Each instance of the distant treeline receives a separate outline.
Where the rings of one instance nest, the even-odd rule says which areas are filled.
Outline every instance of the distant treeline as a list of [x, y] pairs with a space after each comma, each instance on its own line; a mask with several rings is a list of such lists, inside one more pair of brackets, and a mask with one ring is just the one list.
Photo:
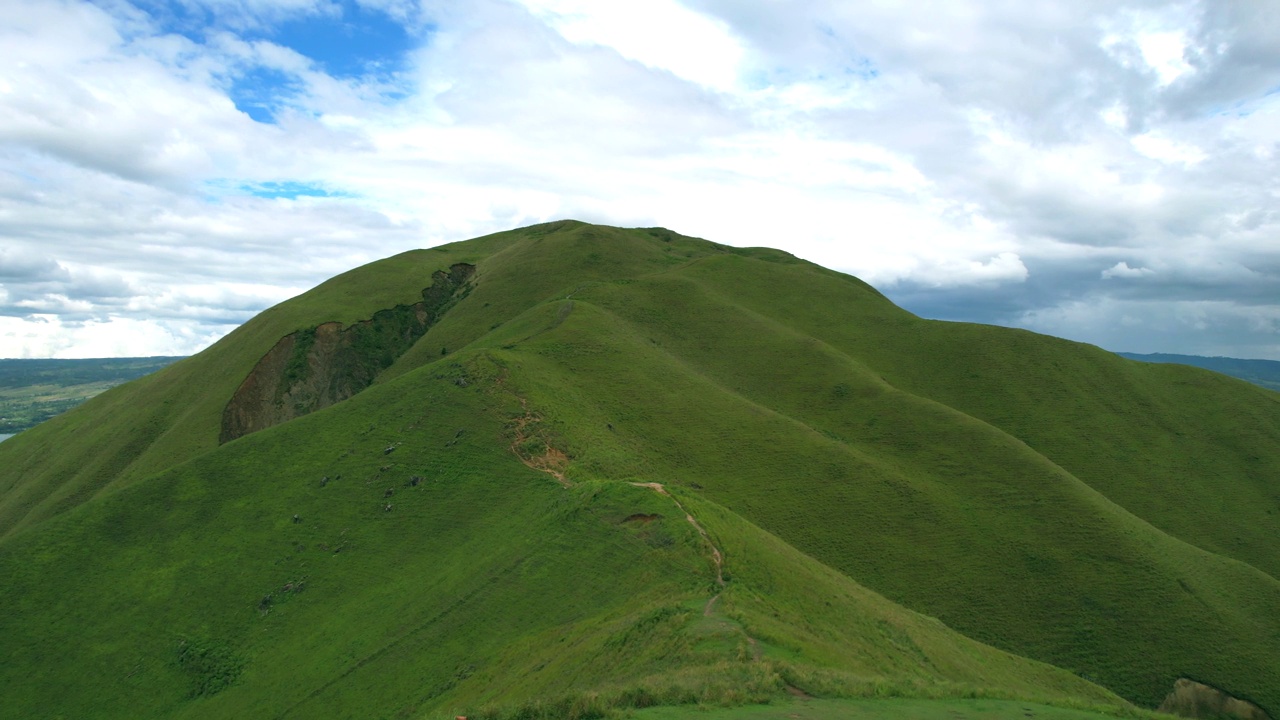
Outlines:
[[122, 382], [142, 376], [171, 364], [184, 356], [157, 356], [153, 357], [69, 359], [0, 359], [0, 388], [16, 388], [46, 384], [66, 386], [108, 381]]
[[183, 358], [170, 356], [136, 358], [54, 359], [0, 359], [0, 434], [15, 434], [68, 410], [115, 386], [158, 370]]
[[1247, 381], [1272, 390], [1280, 391], [1280, 362], [1276, 361], [1172, 354], [1139, 354], [1122, 352], [1117, 354], [1130, 359], [1149, 362], [1181, 364], [1204, 368]]

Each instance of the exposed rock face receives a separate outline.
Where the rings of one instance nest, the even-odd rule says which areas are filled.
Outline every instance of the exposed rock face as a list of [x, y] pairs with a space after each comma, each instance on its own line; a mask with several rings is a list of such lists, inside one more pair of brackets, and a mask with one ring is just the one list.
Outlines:
[[1204, 720], [1236, 717], [1245, 720], [1271, 720], [1263, 710], [1253, 703], [1233, 697], [1213, 687], [1183, 677], [1176, 681], [1172, 692], [1167, 696], [1159, 707], [1158, 711]]
[[432, 275], [433, 284], [423, 291], [423, 301], [379, 311], [371, 318], [344, 328], [334, 321], [286, 335], [259, 361], [237, 390], [223, 412], [220, 442], [226, 442], [329, 406], [351, 397], [372, 384], [376, 377], [421, 338], [448, 309], [470, 292], [475, 266], [456, 263], [448, 272], [438, 271]]

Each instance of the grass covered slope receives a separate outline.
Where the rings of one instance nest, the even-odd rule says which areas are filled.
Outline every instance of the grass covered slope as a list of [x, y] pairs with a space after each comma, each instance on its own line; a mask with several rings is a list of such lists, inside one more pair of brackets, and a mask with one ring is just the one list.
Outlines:
[[[550, 306], [527, 324], [545, 323], [548, 330], [512, 347], [514, 365], [541, 382], [532, 395], [540, 406], [557, 407], [567, 453], [575, 459], [568, 477], [657, 477], [692, 488], [784, 539], [802, 551], [905, 604], [985, 641], [1077, 671], [1142, 704], [1157, 705], [1179, 676], [1198, 677], [1240, 696], [1273, 706], [1280, 625], [1271, 609], [1280, 604], [1280, 582], [1242, 563], [1203, 551], [1152, 527], [1001, 430], [938, 403], [897, 390], [860, 364], [826, 345], [718, 299], [683, 279], [663, 277], [580, 293], [566, 318]], [[674, 331], [633, 319], [680, 317]]]
[[347, 326], [373, 316], [377, 311], [421, 300], [421, 291], [432, 284], [432, 273], [458, 263], [477, 261], [499, 238], [406, 253], [348, 271], [287, 302], [267, 310], [208, 349], [138, 381], [103, 393], [89, 402], [0, 446], [0, 466], [9, 470], [0, 474], [0, 538], [73, 507], [108, 489], [122, 487], [218, 447], [223, 408], [258, 361], [285, 335], [330, 321]]
[[[1014, 330], [916, 319], [862, 282], [768, 249], [733, 249], [659, 230], [622, 230], [562, 221], [399, 256], [349, 272], [265, 313], [208, 350], [0, 445], [0, 570], [15, 576], [18, 602], [1, 630], [19, 638], [10, 666], [50, 668], [47, 680], [23, 681], [25, 703], [51, 696], [62, 672], [97, 678], [71, 708], [97, 694], [153, 697], [155, 713], [232, 715], [263, 701], [273, 714], [351, 713], [369, 697], [388, 698], [372, 715], [544, 703], [674, 701], [740, 684], [766, 695], [790, 684], [831, 694], [869, 692], [880, 682], [924, 696], [983, 688], [1025, 696], [1106, 699], [1080, 675], [1151, 708], [1183, 677], [1196, 678], [1280, 714], [1280, 586], [1275, 558], [1280, 530], [1280, 406], [1274, 394], [1207, 373], [1132, 363], [1090, 347]], [[353, 399], [218, 446], [220, 415], [241, 382], [283, 336], [330, 321], [348, 325], [420, 296], [431, 275], [458, 262], [475, 265], [474, 287]], [[968, 641], [946, 628], [1068, 671], [1028, 662]], [[721, 590], [707, 554], [719, 550], [727, 583]], [[700, 521], [707, 538], [685, 521], [677, 501]], [[89, 624], [109, 607], [121, 619]], [[670, 496], [629, 484], [658, 482]]]
[[1017, 718], [1041, 720], [1101, 720], [1108, 715], [1083, 710], [1057, 707], [1017, 701], [1001, 700], [864, 700], [799, 698], [784, 703], [690, 711], [684, 708], [655, 708], [639, 711], [633, 716], [638, 720], [688, 720], [693, 717], [702, 720], [1000, 720], [1004, 718]]
[[477, 264], [476, 296], [451, 308], [433, 330], [383, 374], [386, 380], [464, 346], [526, 309], [588, 281], [639, 275], [670, 267], [719, 250], [714, 245], [661, 230], [634, 232], [565, 221], [505, 232], [426, 250], [412, 251], [356, 268], [266, 311], [199, 354], [142, 380], [104, 393], [87, 404], [0, 445], [0, 503], [0, 538], [79, 504], [108, 489], [122, 487], [217, 447], [224, 408], [258, 361], [285, 335], [333, 321], [345, 327], [374, 316], [378, 311], [422, 300], [422, 290], [432, 284], [432, 274], [460, 263]]
[[981, 691], [1009, 696], [1115, 702], [1108, 693], [1062, 671], [996, 651], [886, 601], [713, 504], [680, 496], [728, 550], [727, 571], [744, 570], [724, 591], [717, 585], [709, 545], [668, 496], [622, 482], [584, 482], [569, 488], [519, 462], [509, 446], [532, 421], [508, 371], [486, 354], [467, 353], [405, 375], [331, 409], [243, 438], [186, 464], [60, 515], [0, 545], [0, 566], [11, 599], [0, 619], [6, 650], [0, 673], [8, 713], [108, 717], [404, 717], [526, 705], [537, 697], [589, 703], [592, 691], [616, 703], [643, 696], [658, 701], [765, 699], [781, 692], [787, 682], [825, 683], [852, 694], [890, 687], [944, 697]]

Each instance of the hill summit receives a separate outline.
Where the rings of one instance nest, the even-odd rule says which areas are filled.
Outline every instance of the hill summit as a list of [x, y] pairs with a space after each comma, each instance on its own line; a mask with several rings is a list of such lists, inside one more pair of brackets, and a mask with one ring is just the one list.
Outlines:
[[1188, 713], [1210, 696], [1220, 711], [1262, 718], [1280, 709], [1280, 394], [1193, 367], [1136, 363], [1090, 346], [1012, 329], [924, 320], [898, 308], [865, 283], [772, 249], [727, 247], [661, 229], [619, 229], [563, 220], [400, 255], [352, 270], [263, 313], [203, 352], [106, 394], [0, 445], [0, 568], [8, 601], [0, 617], [6, 714], [110, 717], [597, 717], [619, 708], [774, 702], [786, 697], [1005, 698], [1131, 714], [1160, 706]]

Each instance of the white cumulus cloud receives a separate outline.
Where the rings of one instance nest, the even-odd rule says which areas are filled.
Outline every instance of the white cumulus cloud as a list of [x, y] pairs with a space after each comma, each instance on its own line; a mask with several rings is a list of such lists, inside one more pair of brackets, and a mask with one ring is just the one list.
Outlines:
[[[172, 0], [168, 2], [11, 0], [0, 36], [0, 356], [193, 352], [261, 309], [354, 265], [394, 253], [564, 216], [619, 225], [660, 225], [727, 244], [779, 246], [807, 259], [859, 275], [920, 314], [1023, 326], [1128, 350], [1280, 357], [1274, 319], [1280, 306], [1280, 94], [1279, 20], [1263, 3], [1031, 0], [1013, 3], [798, 0], [784, 4], [699, 0], [593, 3], [582, 0], [478, 0], [466, 4], [399, 0]], [[359, 31], [403, 40], [396, 56], [365, 64]], [[318, 43], [298, 27], [346, 32], [350, 41]]]
[[1110, 268], [1106, 269], [1101, 272], [1102, 279], [1123, 278], [1136, 278], [1154, 274], [1155, 271], [1149, 268], [1143, 267], [1132, 268], [1124, 261], [1120, 261]]

